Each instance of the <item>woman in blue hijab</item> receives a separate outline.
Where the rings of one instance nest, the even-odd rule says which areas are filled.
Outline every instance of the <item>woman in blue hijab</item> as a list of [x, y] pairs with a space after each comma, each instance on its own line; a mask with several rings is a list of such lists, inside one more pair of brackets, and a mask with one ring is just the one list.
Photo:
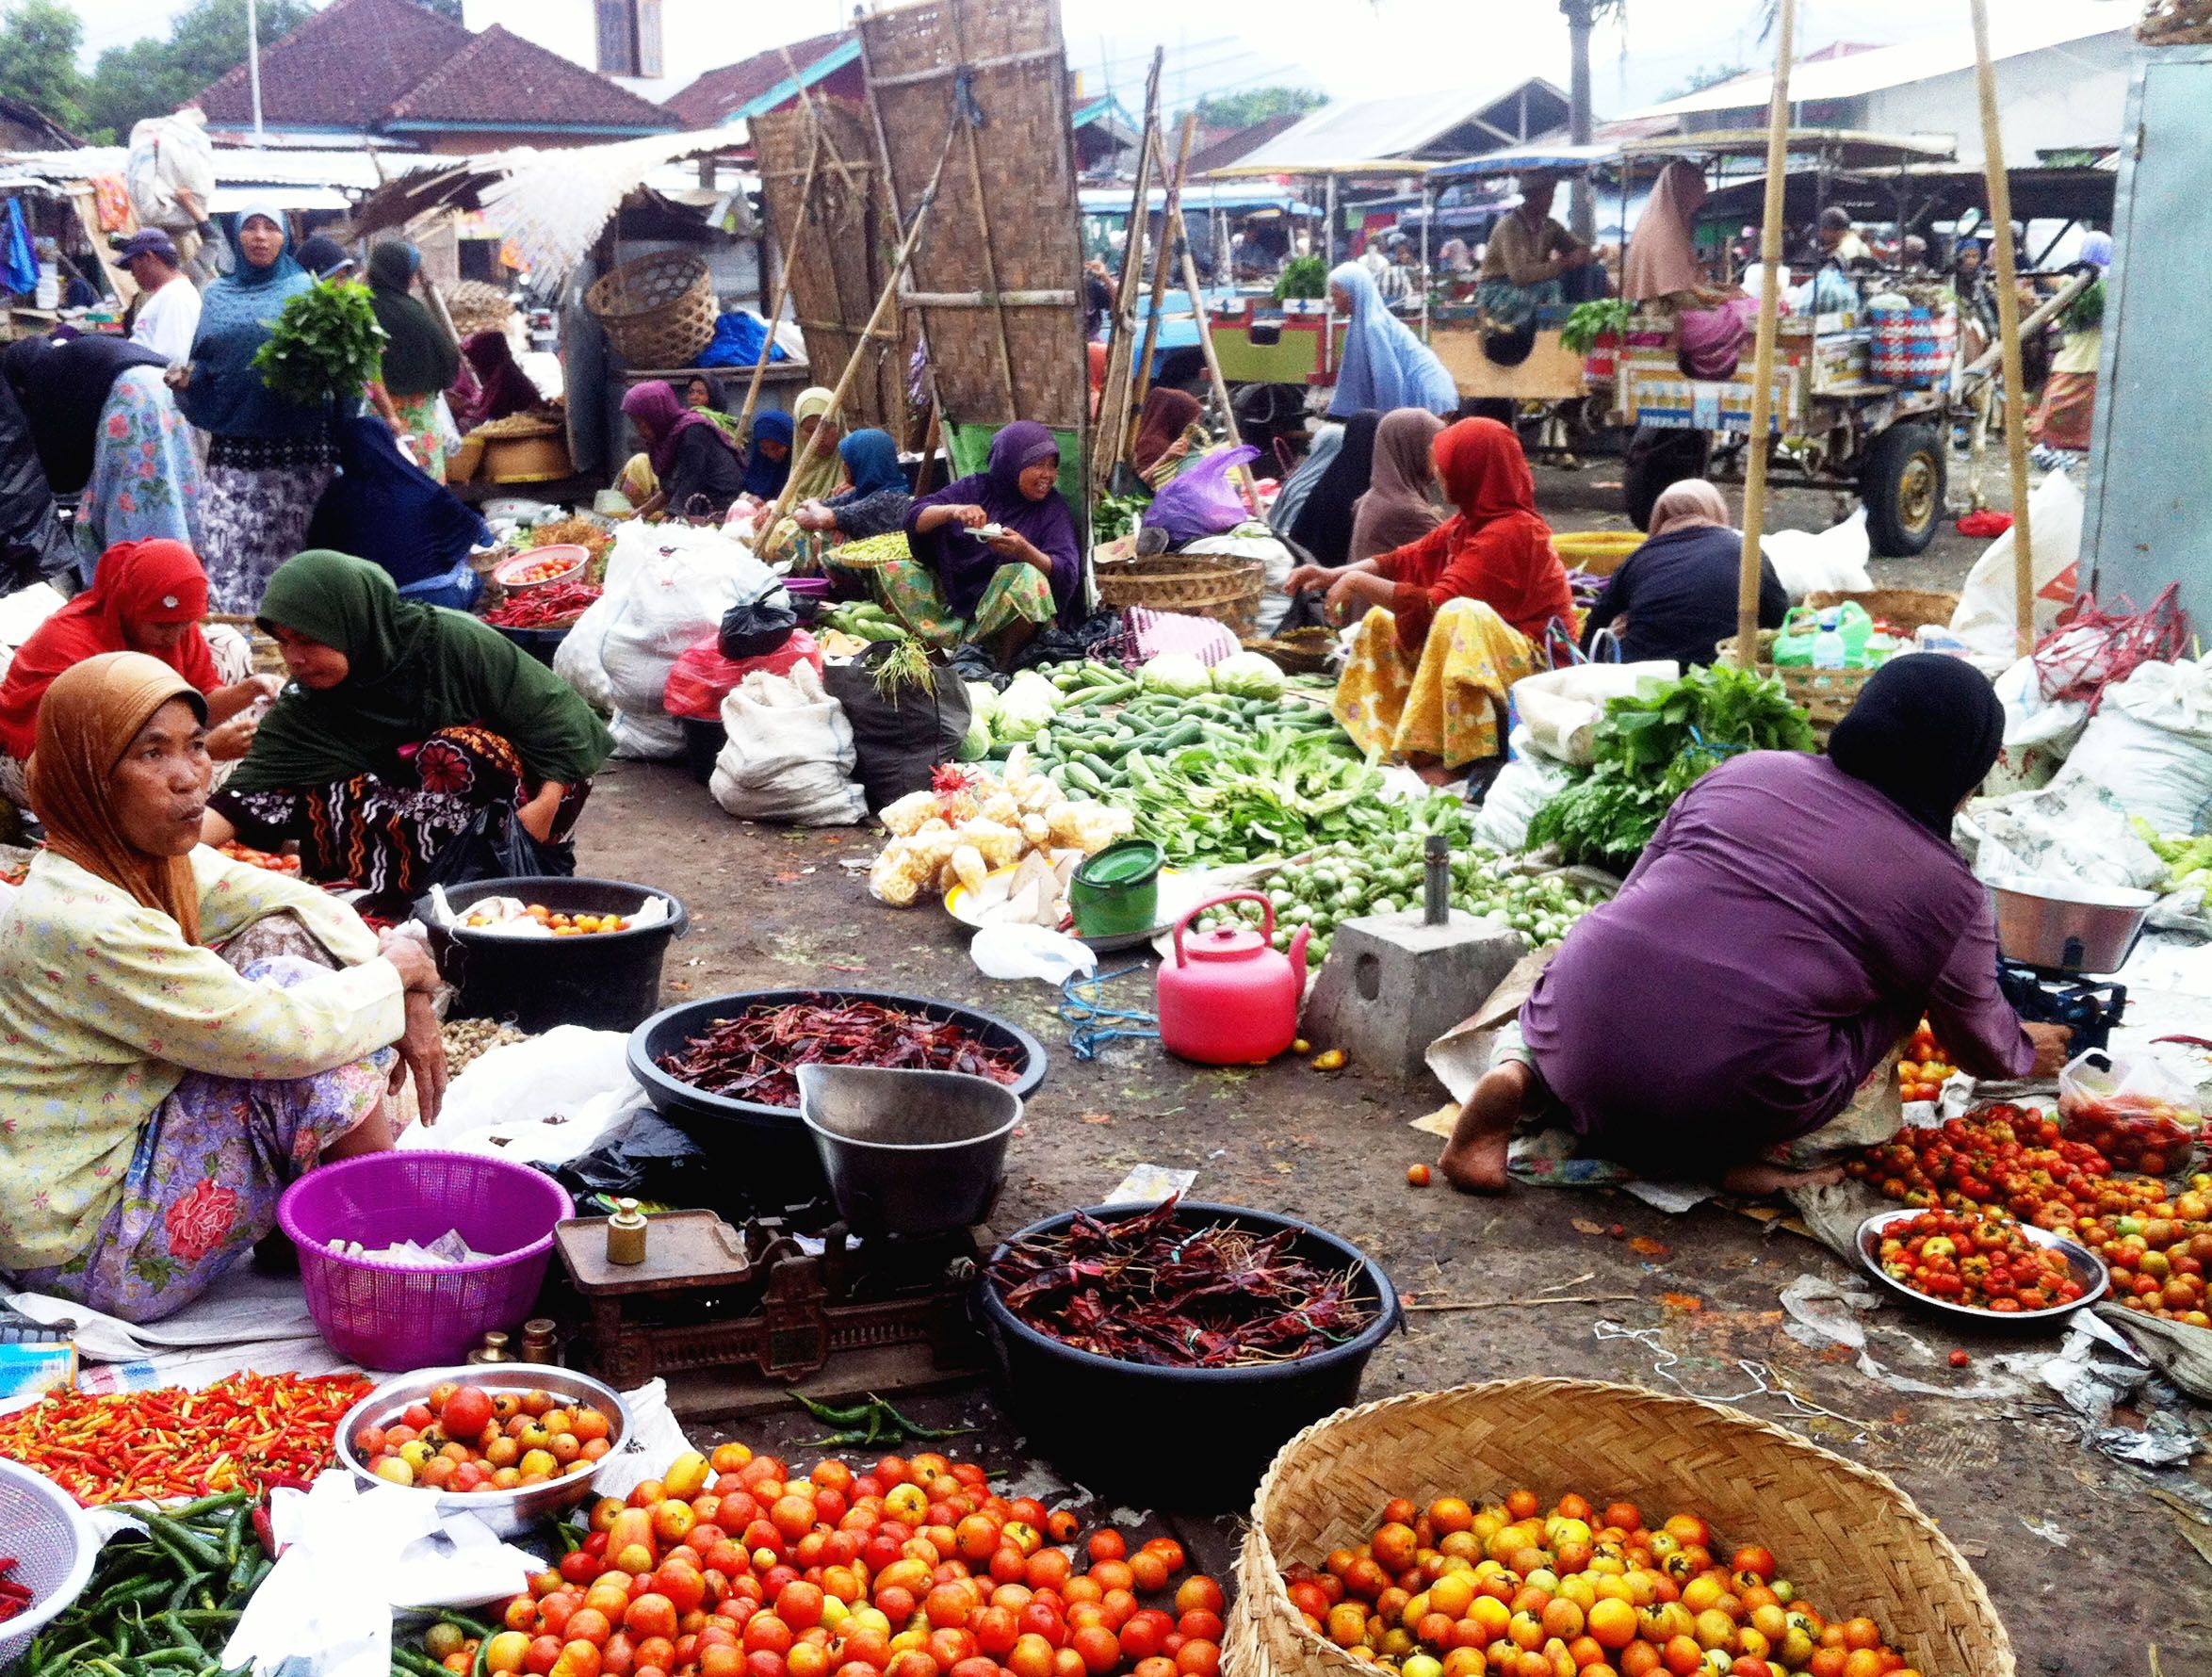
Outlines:
[[247, 615], [256, 611], [269, 576], [304, 545], [306, 528], [335, 470], [337, 458], [328, 406], [296, 403], [269, 389], [252, 364], [287, 301], [316, 284], [291, 254], [283, 209], [271, 203], [248, 204], [237, 218], [236, 269], [207, 285], [190, 360], [167, 374], [184, 416], [210, 434], [203, 481], [201, 554], [209, 578], [214, 611]]
[[782, 491], [789, 478], [794, 430], [791, 415], [783, 410], [762, 410], [754, 415], [750, 447], [745, 464], [742, 491], [763, 501], [773, 500]]
[[853, 540], [877, 537], [904, 530], [913, 496], [902, 466], [895, 440], [885, 431], [870, 429], [853, 432], [840, 441], [838, 451], [852, 487], [824, 499], [806, 503], [794, 516], [802, 529]]
[[1367, 269], [1358, 262], [1345, 262], [1329, 273], [1333, 306], [1348, 322], [1329, 416], [1340, 418], [1366, 410], [1384, 412], [1402, 407], [1421, 407], [1446, 418], [1456, 415], [1461, 401], [1454, 381], [1438, 357], [1406, 324], [1391, 314]]

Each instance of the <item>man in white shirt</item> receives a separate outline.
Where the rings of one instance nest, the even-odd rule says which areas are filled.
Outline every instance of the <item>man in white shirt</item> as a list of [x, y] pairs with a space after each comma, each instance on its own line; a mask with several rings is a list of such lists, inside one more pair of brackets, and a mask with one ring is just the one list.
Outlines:
[[153, 227], [130, 236], [118, 253], [119, 260], [128, 270], [140, 293], [130, 339], [162, 355], [171, 366], [188, 361], [201, 315], [202, 296], [181, 269], [176, 248], [168, 232]]

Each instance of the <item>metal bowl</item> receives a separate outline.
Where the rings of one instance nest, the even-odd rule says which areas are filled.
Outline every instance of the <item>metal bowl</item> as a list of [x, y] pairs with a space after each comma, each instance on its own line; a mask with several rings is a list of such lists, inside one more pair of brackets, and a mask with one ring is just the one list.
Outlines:
[[475, 1384], [490, 1392], [543, 1390], [563, 1399], [587, 1400], [610, 1417], [610, 1451], [588, 1471], [539, 1485], [477, 1492], [436, 1492], [439, 1511], [475, 1513], [498, 1538], [518, 1539], [547, 1520], [592, 1498], [602, 1468], [623, 1452], [632, 1432], [632, 1419], [621, 1395], [611, 1387], [573, 1370], [547, 1364], [514, 1363], [421, 1369], [383, 1383], [351, 1408], [338, 1425], [335, 1444], [339, 1460], [365, 1488], [390, 1483], [372, 1474], [353, 1447], [352, 1440], [363, 1427], [426, 1399], [442, 1383]]
[[1864, 1267], [1883, 1285], [1915, 1305], [1973, 1321], [2006, 1326], [2054, 1321], [2092, 1304], [2109, 1289], [2109, 1278], [2106, 1266], [2096, 1255], [2075, 1242], [2029, 1223], [2015, 1224], [2024, 1237], [2032, 1244], [2058, 1249], [2064, 1254], [2076, 1280], [2084, 1286], [2081, 1299], [2035, 1311], [2000, 1312], [1936, 1298], [1895, 1279], [1883, 1270], [1879, 1256], [1881, 1240], [1892, 1227], [1920, 1215], [1923, 1208], [1906, 1207], [1874, 1213], [1861, 1224], [1854, 1242]]
[[2124, 964], [2157, 897], [2147, 890], [2009, 875], [1990, 880], [1989, 887], [1993, 901], [1999, 950], [2008, 958], [2054, 973], [2111, 973]]

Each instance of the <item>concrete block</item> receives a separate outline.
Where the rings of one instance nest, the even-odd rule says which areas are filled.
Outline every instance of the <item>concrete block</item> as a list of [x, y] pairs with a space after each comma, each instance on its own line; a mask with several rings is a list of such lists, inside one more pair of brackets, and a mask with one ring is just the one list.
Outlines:
[[1447, 924], [1428, 926], [1417, 908], [1388, 915], [1362, 917], [1343, 921], [1333, 934], [1330, 954], [1304, 1007], [1301, 1034], [1318, 1048], [1342, 1048], [1356, 1067], [1410, 1088], [1432, 1079], [1423, 1058], [1431, 1041], [1477, 1010], [1528, 950], [1526, 938], [1499, 920], [1455, 909]]

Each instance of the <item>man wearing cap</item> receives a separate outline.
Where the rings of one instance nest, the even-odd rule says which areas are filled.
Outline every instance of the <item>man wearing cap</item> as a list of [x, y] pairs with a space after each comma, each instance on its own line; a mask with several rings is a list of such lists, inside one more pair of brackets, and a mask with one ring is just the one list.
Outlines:
[[131, 340], [159, 354], [171, 366], [189, 361], [203, 303], [199, 292], [182, 271], [176, 248], [169, 233], [158, 228], [146, 228], [129, 236], [119, 252], [119, 261], [127, 269], [140, 293], [131, 331]]

